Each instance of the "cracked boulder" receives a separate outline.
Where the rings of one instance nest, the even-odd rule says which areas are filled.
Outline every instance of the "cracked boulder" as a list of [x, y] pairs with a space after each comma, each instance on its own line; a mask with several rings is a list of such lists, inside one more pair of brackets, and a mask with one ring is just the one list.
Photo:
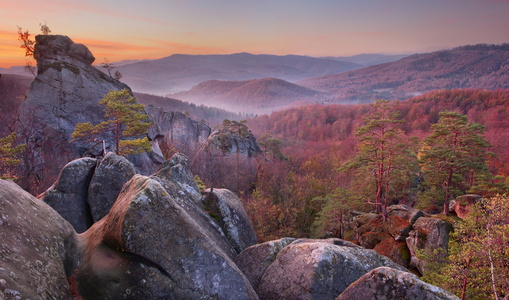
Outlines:
[[97, 222], [105, 216], [113, 205], [124, 184], [132, 178], [136, 173], [134, 168], [130, 162], [125, 157], [119, 156], [112, 152], [109, 152], [99, 163], [95, 171], [88, 187], [87, 203], [88, 203], [93, 222]]
[[72, 226], [50, 207], [23, 190], [12, 181], [0, 180], [0, 299], [71, 299], [71, 293], [67, 279], [78, 265], [79, 255], [78, 237]]
[[139, 175], [135, 175], [125, 186], [108, 214], [83, 234], [85, 245], [84, 259], [77, 276], [80, 294], [87, 298], [94, 299], [105, 298], [109, 290], [122, 291], [122, 295], [135, 295], [149, 299], [175, 298], [188, 299], [216, 298], [221, 299], [254, 299], [258, 298], [247, 278], [242, 273], [233, 261], [197, 222], [186, 211], [178, 202], [177, 197], [170, 192], [156, 179]]
[[82, 158], [70, 162], [62, 169], [56, 182], [49, 189], [39, 196], [39, 198], [56, 210], [62, 217], [70, 223], [78, 233], [84, 232], [91, 226], [93, 222], [87, 202], [89, 184], [96, 168], [97, 160], [92, 158]]
[[209, 189], [204, 192], [209, 193], [205, 200], [210, 207], [214, 207], [214, 212], [217, 216], [218, 221], [229, 242], [233, 246], [237, 253], [241, 253], [244, 249], [252, 245], [256, 244], [257, 239], [253, 227], [245, 210], [239, 198], [229, 190], [225, 189]]
[[385, 266], [404, 271], [405, 269], [373, 250], [365, 249], [352, 243], [337, 239], [315, 240], [301, 239], [293, 242], [279, 251], [275, 259], [266, 269], [260, 279], [257, 289], [258, 295], [264, 299], [333, 299], [339, 295], [352, 283], [368, 272], [378, 267]]
[[349, 300], [353, 299], [374, 300], [395, 300], [399, 299], [426, 300], [460, 300], [456, 296], [442, 289], [424, 282], [415, 275], [386, 267], [379, 267], [364, 275], [348, 287], [336, 300]]

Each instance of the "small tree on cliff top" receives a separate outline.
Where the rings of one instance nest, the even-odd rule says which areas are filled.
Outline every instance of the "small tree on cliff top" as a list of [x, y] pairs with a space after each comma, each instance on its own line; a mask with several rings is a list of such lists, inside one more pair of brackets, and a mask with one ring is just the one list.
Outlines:
[[134, 137], [146, 134], [148, 129], [153, 124], [146, 122], [148, 116], [143, 111], [145, 106], [136, 102], [136, 98], [132, 97], [126, 89], [119, 91], [111, 91], [100, 100], [99, 104], [104, 106], [105, 116], [108, 120], [102, 122], [95, 126], [90, 123], [78, 123], [75, 130], [72, 135], [71, 143], [76, 140], [83, 140], [89, 142], [96, 141], [109, 135], [113, 134], [115, 141], [115, 153], [121, 155], [135, 154], [144, 151], [150, 151], [151, 145], [147, 137], [144, 138], [121, 140], [130, 137]]

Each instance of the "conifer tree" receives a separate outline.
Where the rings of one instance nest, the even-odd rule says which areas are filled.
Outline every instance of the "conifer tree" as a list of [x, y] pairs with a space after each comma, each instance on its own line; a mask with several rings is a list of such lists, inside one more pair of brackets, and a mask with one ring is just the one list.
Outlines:
[[115, 153], [121, 155], [135, 154], [144, 151], [150, 151], [151, 145], [147, 137], [134, 139], [130, 138], [146, 134], [148, 129], [152, 124], [146, 121], [148, 117], [144, 112], [144, 105], [137, 103], [135, 98], [130, 95], [128, 90], [125, 89], [121, 91], [111, 91], [100, 100], [99, 104], [104, 106], [105, 116], [108, 120], [102, 122], [94, 126], [90, 123], [78, 123], [73, 133], [71, 142], [78, 140], [83, 140], [89, 142], [104, 139], [109, 135], [113, 135], [115, 142]]
[[484, 137], [484, 127], [476, 123], [468, 123], [468, 118], [457, 112], [443, 111], [440, 115], [438, 123], [432, 125], [431, 134], [424, 140], [424, 144], [419, 155], [421, 165], [425, 178], [427, 186], [437, 192], [444, 191], [444, 214], [447, 215], [449, 210], [449, 200], [452, 196], [456, 196], [455, 191], [465, 191], [468, 189], [466, 180], [466, 176], [472, 176], [486, 169], [486, 148], [491, 145]]
[[374, 195], [371, 196], [375, 199], [376, 213], [382, 213], [385, 218], [387, 214], [386, 208], [391, 195], [396, 189], [392, 188], [393, 175], [396, 170], [410, 167], [411, 159], [407, 151], [408, 145], [403, 142], [404, 138], [403, 132], [401, 126], [403, 122], [398, 119], [399, 115], [392, 105], [390, 105], [388, 100], [376, 100], [376, 103], [371, 104], [373, 111], [365, 117], [364, 122], [365, 125], [358, 128], [356, 135], [359, 139], [359, 153], [350, 161], [341, 168], [345, 171], [352, 169], [356, 170], [357, 177], [362, 177], [366, 182], [366, 186], [370, 187], [374, 185]]
[[26, 145], [25, 144], [13, 146], [14, 141], [16, 138], [16, 133], [14, 132], [9, 135], [5, 137], [0, 139], [0, 179], [16, 179], [14, 172], [13, 173], [12, 168], [20, 164], [21, 160], [15, 157], [16, 155], [23, 151]]

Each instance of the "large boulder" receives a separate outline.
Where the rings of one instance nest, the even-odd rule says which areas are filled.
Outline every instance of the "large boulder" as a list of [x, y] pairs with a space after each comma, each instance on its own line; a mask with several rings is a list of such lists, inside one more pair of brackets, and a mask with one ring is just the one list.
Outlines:
[[79, 246], [78, 237], [72, 226], [46, 204], [24, 191], [12, 181], [0, 180], [0, 299], [72, 299], [67, 279], [77, 267], [79, 258]]
[[449, 234], [452, 229], [451, 225], [445, 221], [437, 218], [421, 217], [415, 223], [412, 230], [406, 240], [411, 256], [409, 265], [412, 267], [417, 268], [421, 274], [425, 274], [425, 266], [426, 262], [417, 257], [417, 252], [421, 250], [431, 254], [431, 251], [438, 250], [438, 258], [445, 258], [448, 252]]
[[[192, 299], [201, 298], [238, 299], [256, 299], [257, 296], [248, 280], [237, 267], [233, 261], [217, 244], [209, 235], [179, 204], [175, 194], [168, 191], [157, 179], [135, 175], [125, 186], [108, 214], [84, 233], [86, 248], [83, 265], [78, 274], [79, 293], [95, 299], [102, 297], [110, 289], [118, 289], [117, 285], [129, 287], [129, 293], [151, 298], [156, 296], [143, 283], [158, 287], [160, 291], [166, 291], [166, 298], [183, 298]], [[140, 274], [135, 273], [139, 263], [151, 268], [150, 272]], [[93, 283], [97, 281], [103, 283], [99, 286], [94, 284], [94, 288], [83, 283]], [[130, 258], [126, 260], [127, 256], [121, 253], [127, 253]]]
[[96, 222], [103, 218], [107, 214], [114, 203], [124, 184], [132, 178], [136, 173], [134, 168], [130, 162], [125, 157], [119, 156], [112, 152], [109, 152], [99, 163], [95, 171], [88, 187], [87, 201], [93, 221]]
[[82, 158], [70, 162], [62, 169], [58, 178], [54, 185], [50, 187], [47, 191], [40, 195], [39, 198], [56, 210], [64, 219], [71, 223], [78, 233], [84, 232], [91, 226], [93, 222], [87, 202], [88, 192], [89, 185], [95, 170], [97, 164], [97, 160], [92, 158]]
[[459, 196], [454, 200], [452, 200], [449, 204], [449, 212], [452, 213], [456, 214], [459, 218], [464, 219], [468, 216], [471, 210], [472, 206], [479, 202], [482, 198], [482, 196], [473, 194], [468, 194], [466, 195]]
[[201, 200], [201, 196], [199, 188], [193, 175], [191, 171], [191, 163], [188, 157], [181, 153], [176, 153], [168, 160], [160, 166], [158, 170], [154, 175], [155, 176], [162, 180], [176, 183], [182, 189], [188, 193], [197, 202]]
[[403, 300], [409, 299], [416, 300], [456, 300], [460, 298], [442, 289], [424, 282], [414, 275], [409, 273], [386, 267], [379, 267], [364, 275], [353, 283], [336, 298], [336, 300]]
[[373, 250], [369, 250], [348, 242], [339, 239], [319, 240], [304, 240], [295, 241], [281, 250], [277, 255], [276, 259], [265, 271], [260, 280], [257, 291], [260, 298], [269, 299], [333, 299], [343, 292], [349, 285], [368, 272], [378, 267], [386, 266], [405, 271], [405, 269]]
[[281, 239], [257, 244], [247, 248], [240, 253], [237, 259], [237, 265], [249, 280], [254, 288], [257, 289], [260, 279], [265, 271], [276, 259], [277, 254], [285, 247], [297, 239], [294, 238], [283, 238]]
[[225, 233], [228, 240], [239, 254], [246, 248], [252, 245], [256, 244], [257, 238], [252, 225], [246, 212], [239, 198], [229, 190], [225, 189], [209, 189], [204, 192], [210, 194], [205, 198], [210, 209], [215, 210], [219, 224]]

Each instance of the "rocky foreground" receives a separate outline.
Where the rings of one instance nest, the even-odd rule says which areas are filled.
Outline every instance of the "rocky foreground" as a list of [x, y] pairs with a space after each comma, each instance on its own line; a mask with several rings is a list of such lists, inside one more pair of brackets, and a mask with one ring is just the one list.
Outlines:
[[136, 175], [128, 161], [111, 153], [102, 159], [81, 158], [66, 165], [56, 183], [37, 199], [11, 181], [0, 180], [0, 298], [7, 299], [151, 299], [458, 299], [453, 295], [423, 282], [406, 269], [374, 251], [340, 239], [315, 240], [286, 238], [256, 245], [256, 236], [239, 199], [228, 190], [214, 189], [201, 194], [190, 171], [188, 158], [178, 153], [151, 176]]

